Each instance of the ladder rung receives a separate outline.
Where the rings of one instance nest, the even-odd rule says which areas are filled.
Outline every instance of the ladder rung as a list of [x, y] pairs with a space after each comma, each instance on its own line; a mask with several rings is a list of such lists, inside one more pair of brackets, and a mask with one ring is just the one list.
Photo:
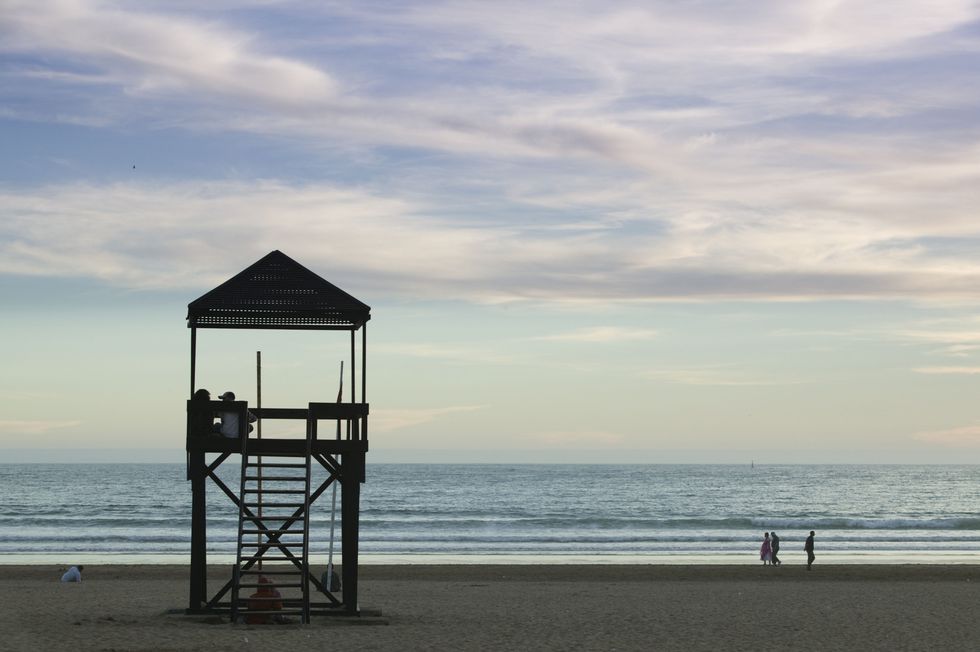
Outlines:
[[[244, 563], [251, 562], [292, 562], [293, 558], [282, 556], [271, 556], [264, 554], [260, 556], [250, 557], [242, 557], [241, 561]], [[301, 561], [301, 558], [296, 558], [297, 563]]]
[[278, 584], [260, 583], [243, 583], [245, 582], [239, 584], [239, 588], [254, 588], [271, 587], [276, 589], [285, 588], [303, 588], [301, 583]]
[[303, 547], [305, 543], [299, 542], [290, 542], [286, 543], [282, 542], [246, 543], [244, 541], [240, 546], [251, 548], [278, 548], [289, 547], [293, 548], [298, 547]]
[[255, 481], [262, 480], [263, 482], [286, 481], [307, 481], [305, 476], [298, 477], [278, 476], [246, 476], [245, 481]]
[[243, 574], [279, 575], [300, 575], [304, 572], [300, 569], [290, 570], [267, 570], [245, 569], [240, 569], [239, 572]]
[[256, 489], [245, 489], [243, 493], [249, 493], [286, 494], [304, 494], [306, 490], [302, 489], [266, 489], [262, 490]]
[[[246, 502], [244, 506], [251, 507], [278, 508], [294, 508], [305, 507], [303, 503], [298, 504], [290, 503], [268, 503]], [[304, 518], [302, 516], [295, 517], [298, 519]], [[251, 517], [245, 516], [245, 518], [253, 518]]]
[[303, 534], [303, 532], [298, 530], [282, 529], [246, 529], [242, 531], [242, 535], [277, 534]]
[[306, 464], [282, 463], [256, 463], [248, 462], [245, 466], [256, 468], [306, 468]]

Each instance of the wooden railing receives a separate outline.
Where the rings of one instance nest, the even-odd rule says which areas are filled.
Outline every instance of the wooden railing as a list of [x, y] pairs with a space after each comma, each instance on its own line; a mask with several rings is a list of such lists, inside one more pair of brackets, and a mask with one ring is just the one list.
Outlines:
[[238, 415], [238, 436], [233, 439], [246, 437], [255, 438], [248, 430], [248, 418], [249, 412], [262, 420], [291, 420], [306, 421], [309, 428], [313, 429], [313, 439], [317, 439], [318, 423], [327, 419], [342, 423], [340, 438], [336, 436], [335, 430], [330, 437], [322, 437], [333, 439], [337, 438], [353, 441], [367, 441], [368, 425], [369, 403], [310, 403], [307, 408], [254, 408], [250, 410], [246, 401], [199, 401], [187, 400], [187, 439], [188, 445], [202, 437], [225, 437], [215, 429], [219, 424], [218, 420], [222, 413], [232, 413]]

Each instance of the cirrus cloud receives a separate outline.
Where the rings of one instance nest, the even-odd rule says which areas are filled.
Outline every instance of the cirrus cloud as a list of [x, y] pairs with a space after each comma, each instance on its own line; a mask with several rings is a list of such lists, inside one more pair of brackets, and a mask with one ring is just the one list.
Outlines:
[[42, 435], [54, 430], [74, 427], [79, 425], [83, 422], [75, 420], [0, 420], [0, 434], [33, 435]]
[[972, 425], [941, 430], [920, 432], [914, 435], [914, 438], [923, 441], [936, 444], [958, 447], [967, 447], [980, 446], [980, 425]]
[[[96, 74], [75, 75], [75, 80], [95, 80], [102, 84], [118, 85], [125, 93], [153, 98], [164, 97], [173, 93], [222, 97], [284, 107], [321, 105], [335, 97], [336, 84], [329, 74], [304, 62], [264, 53], [253, 43], [255, 35], [171, 14], [134, 11], [125, 5], [77, 0], [22, 2], [14, 0], [3, 6], [3, 51], [31, 53], [61, 53], [71, 58], [75, 66], [87, 64], [99, 70]], [[26, 75], [39, 74], [33, 69], [26, 69]], [[73, 70], [60, 71], [72, 76]]]
[[569, 332], [535, 337], [533, 339], [541, 341], [574, 342], [599, 343], [629, 341], [648, 340], [657, 337], [657, 331], [649, 329], [641, 329], [607, 326], [585, 328]]
[[234, 162], [207, 180], [167, 177], [142, 184], [86, 179], [84, 154], [73, 165], [78, 181], [0, 187], [2, 273], [88, 276], [128, 287], [203, 287], [276, 247], [324, 270], [354, 276], [393, 295], [493, 301], [799, 300], [908, 298], [934, 300], [980, 298], [979, 228], [972, 208], [980, 203], [980, 161], [974, 116], [980, 100], [971, 77], [979, 52], [968, 36], [979, 14], [974, 3], [955, 0], [926, 8], [915, 2], [698, 3], [511, 4], [455, 3], [257, 4], [240, 13], [184, 4], [64, 1], [7, 3], [2, 8], [0, 49], [11, 59], [0, 71], [0, 103], [10, 119], [130, 128], [166, 147], [161, 125], [207, 139], [233, 133], [260, 152], [269, 138], [294, 145], [301, 182], [270, 164], [270, 176], [236, 180]]
[[475, 411], [484, 409], [488, 406], [474, 405], [466, 406], [453, 406], [434, 408], [379, 409], [372, 412], [371, 423], [372, 432], [385, 433], [426, 424], [442, 418], [448, 415]]
[[[818, 222], [812, 225], [810, 238], [783, 235], [784, 224], [755, 223], [677, 221], [678, 228], [648, 231], [630, 223], [588, 229], [540, 229], [534, 224], [492, 223], [438, 215], [437, 198], [399, 197], [366, 189], [322, 184], [297, 185], [274, 181], [242, 182], [95, 185], [71, 184], [0, 192], [0, 273], [95, 278], [117, 286], [136, 288], [201, 288], [218, 282], [275, 248], [333, 275], [357, 278], [363, 286], [394, 296], [419, 296], [492, 302], [529, 300], [601, 303], [658, 300], [708, 299], [945, 298], [975, 298], [980, 292], [980, 267], [970, 259], [932, 259], [928, 251], [892, 252], [870, 237], [861, 245], [862, 230], [834, 235]], [[568, 334], [564, 338], [649, 337], [651, 332], [598, 330]], [[838, 252], [819, 254], [811, 242], [823, 238], [841, 244]]]

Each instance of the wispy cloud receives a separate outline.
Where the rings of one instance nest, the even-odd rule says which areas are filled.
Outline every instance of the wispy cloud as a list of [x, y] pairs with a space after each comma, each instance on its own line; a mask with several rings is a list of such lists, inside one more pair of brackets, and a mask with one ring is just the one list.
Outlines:
[[972, 366], [932, 366], [916, 368], [914, 371], [921, 374], [942, 375], [973, 375], [980, 374], [980, 367]]
[[572, 342], [598, 343], [615, 342], [626, 342], [653, 339], [658, 336], [657, 331], [649, 329], [636, 329], [608, 326], [602, 326], [580, 329], [569, 332], [535, 337], [534, 340], [543, 341]]
[[964, 345], [971, 346], [975, 343], [980, 344], [980, 326], [975, 330], [970, 330], [942, 328], [922, 329], [901, 331], [894, 334], [900, 338], [921, 341], [950, 344], [951, 345]]
[[[903, 115], [934, 107], [940, 89], [930, 89], [930, 105], [915, 94], [916, 84], [887, 84], [867, 89], [881, 74], [857, 81], [847, 64], [971, 51], [969, 40], [940, 37], [976, 19], [976, 6], [965, 0], [950, 1], [926, 11], [910, 0], [884, 11], [869, 11], [863, 2], [797, 2], [791, 9], [779, 2], [711, 3], [688, 7], [674, 3], [536, 3], [533, 8], [523, 3], [433, 3], [302, 6], [305, 21], [317, 34], [300, 47], [265, 36], [261, 24], [219, 23], [214, 12], [194, 13], [192, 6], [140, 10], [126, 3], [76, 2], [6, 3], [4, 48], [12, 52], [36, 53], [53, 74], [74, 74], [79, 65], [91, 69], [82, 76], [116, 80], [123, 100], [140, 104], [141, 111], [153, 111], [147, 101], [180, 100], [181, 115], [169, 119], [222, 128], [321, 137], [469, 153], [602, 159], [662, 174], [689, 174], [713, 161], [741, 162], [786, 150], [779, 138], [742, 140], [725, 137], [733, 129], [803, 115]], [[947, 104], [969, 96], [954, 82], [945, 89]], [[831, 75], [842, 82], [811, 87], [789, 80], [827, 78]], [[904, 73], [935, 84], [940, 75], [915, 68]], [[804, 142], [808, 150], [829, 152], [823, 138]], [[270, 3], [259, 16], [285, 21]], [[370, 38], [358, 35], [357, 27], [369, 28]]]
[[914, 435], [914, 438], [923, 441], [936, 444], [958, 447], [966, 446], [971, 447], [980, 445], [980, 425], [972, 425], [942, 430], [921, 432]]
[[651, 369], [641, 372], [640, 376], [648, 379], [673, 384], [706, 386], [735, 387], [770, 386], [799, 384], [804, 381], [793, 379], [783, 379], [761, 376], [726, 365], [679, 367]]
[[422, 342], [416, 343], [400, 343], [392, 342], [373, 345], [372, 349], [376, 354], [393, 355], [444, 361], [452, 363], [471, 363], [495, 365], [503, 365], [520, 364], [526, 362], [520, 357], [498, 351], [491, 348], [482, 348], [477, 346], [455, 345], [448, 345]]
[[[320, 108], [335, 95], [334, 81], [327, 73], [303, 62], [262, 52], [253, 35], [208, 22], [173, 15], [135, 11], [125, 5], [75, 0], [44, 2], [21, 2], [14, 0], [3, 5], [4, 49], [8, 51], [61, 53], [77, 63], [87, 63], [102, 69], [98, 75], [82, 75], [81, 80], [116, 84], [126, 93], [151, 99], [186, 94], [259, 102], [271, 106]], [[77, 82], [80, 78], [70, 70], [51, 70], [48, 76], [69, 75], [66, 81]], [[40, 71], [28, 69], [24, 74], [39, 75]]]
[[[91, 277], [127, 287], [204, 287], [217, 282], [276, 247], [329, 274], [360, 279], [364, 286], [391, 295], [494, 301], [528, 300], [608, 302], [672, 299], [784, 299], [917, 296], [930, 299], [953, 296], [972, 296], [980, 291], [980, 272], [972, 262], [929, 269], [903, 257], [870, 258], [850, 263], [843, 257], [808, 265], [805, 238], [784, 240], [764, 227], [732, 226], [735, 232], [750, 230], [754, 235], [729, 237], [739, 256], [706, 245], [715, 240], [720, 248], [725, 232], [690, 228], [696, 220], [673, 232], [637, 233], [629, 227], [592, 231], [542, 232], [530, 225], [472, 223], [435, 216], [438, 211], [430, 202], [335, 186], [287, 184], [269, 181], [252, 183], [76, 184], [0, 192], [1, 273]], [[959, 342], [980, 341], [980, 335], [946, 335]], [[769, 246], [780, 255], [753, 254]], [[819, 239], [818, 225], [810, 232]]]
[[40, 435], [55, 430], [74, 427], [80, 425], [82, 421], [58, 420], [0, 420], [0, 434]]
[[371, 420], [371, 432], [385, 433], [421, 425], [435, 421], [449, 415], [475, 411], [484, 409], [488, 406], [478, 405], [456, 406], [433, 408], [392, 409], [378, 409], [372, 411]]
[[594, 448], [609, 446], [617, 446], [625, 442], [625, 437], [618, 433], [607, 431], [582, 430], [580, 431], [551, 431], [530, 433], [527, 437], [528, 441], [551, 447]]
[[976, 351], [980, 350], [980, 344], [954, 344], [938, 350], [937, 353], [952, 357], [969, 357]]
[[0, 11], [0, 48], [12, 61], [0, 71], [0, 101], [8, 118], [112, 127], [181, 129], [203, 139], [228, 133], [288, 142], [304, 153], [307, 178], [323, 179], [322, 169], [351, 168], [346, 182], [264, 180], [122, 184], [95, 182], [8, 190], [0, 197], [3, 273], [80, 274], [134, 287], [199, 285], [228, 273], [216, 268], [215, 248], [236, 251], [244, 265], [276, 246], [323, 270], [358, 277], [393, 294], [498, 301], [792, 300], [850, 298], [980, 299], [980, 264], [966, 242], [980, 242], [974, 207], [980, 203], [980, 160], [974, 116], [980, 101], [971, 74], [980, 55], [968, 31], [980, 14], [974, 2], [955, 0], [927, 6], [911, 0], [885, 4], [851, 1], [660, 3], [363, 3], [256, 3], [249, 12], [225, 12], [209, 6], [68, 1], [5, 3]]
[[[871, 335], [878, 339], [892, 340], [917, 345], [932, 345], [926, 353], [947, 358], [971, 358], [980, 348], [980, 318], [971, 314], [932, 318], [920, 321], [908, 327], [900, 327], [893, 330], [871, 331]], [[915, 369], [917, 373], [934, 374], [942, 374], [969, 373], [970, 366], [929, 365]]]

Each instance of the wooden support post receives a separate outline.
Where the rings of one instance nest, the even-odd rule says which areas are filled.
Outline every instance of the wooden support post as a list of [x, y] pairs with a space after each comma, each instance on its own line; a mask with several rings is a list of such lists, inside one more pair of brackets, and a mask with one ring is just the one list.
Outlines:
[[[193, 399], [196, 388], [196, 341], [197, 337], [196, 332], [196, 328], [192, 327], [191, 332], [190, 367], [190, 391], [189, 398]], [[191, 462], [189, 451], [186, 456], [186, 468], [187, 480], [191, 480]], [[190, 425], [190, 421], [188, 421], [188, 437], [191, 437]]]
[[[355, 330], [350, 330], [350, 351], [351, 395], [351, 404], [356, 403], [356, 353], [355, 348], [356, 334]], [[352, 439], [352, 427], [351, 420], [346, 420], [346, 431], [348, 440]]]
[[351, 376], [351, 403], [356, 403], [356, 353], [355, 348], [356, 334], [354, 330], [351, 330], [350, 335], [350, 348], [351, 362], [350, 366]]
[[343, 453], [341, 466], [342, 470], [342, 587], [344, 608], [347, 613], [354, 615], [359, 613], [358, 604], [357, 579], [358, 579], [359, 513], [360, 479], [365, 458], [364, 452]]
[[367, 339], [366, 334], [367, 324], [365, 321], [362, 327], [362, 335], [361, 358], [362, 365], [361, 380], [362, 388], [361, 397], [361, 401], [365, 403], [367, 402], [366, 391], [366, 366], [367, 344]]
[[204, 452], [195, 451], [190, 453], [190, 465], [192, 496], [191, 551], [190, 586], [188, 611], [193, 613], [201, 610], [207, 601], [207, 576], [206, 541], [206, 487], [207, 473]]
[[194, 393], [196, 390], [196, 343], [197, 337], [196, 328], [192, 327], [191, 330], [191, 346], [190, 377], [190, 397], [193, 398]]

